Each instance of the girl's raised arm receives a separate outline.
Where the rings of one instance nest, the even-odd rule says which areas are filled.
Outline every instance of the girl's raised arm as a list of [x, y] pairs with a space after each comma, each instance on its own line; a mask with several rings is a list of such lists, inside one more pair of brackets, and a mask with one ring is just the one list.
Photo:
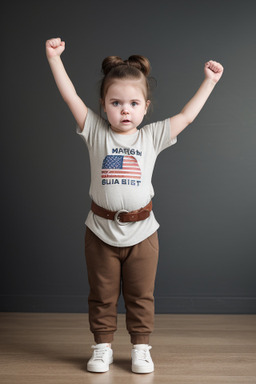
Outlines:
[[223, 73], [223, 69], [222, 65], [214, 61], [209, 61], [205, 64], [204, 71], [205, 75], [205, 79], [196, 93], [192, 98], [185, 106], [180, 113], [174, 116], [170, 119], [171, 123], [171, 137], [174, 138], [181, 132], [191, 123], [192, 123], [199, 113], [213, 90], [216, 84], [220, 79]]
[[46, 55], [51, 69], [56, 83], [59, 90], [64, 100], [67, 104], [71, 111], [78, 125], [82, 132], [84, 125], [85, 120], [87, 113], [87, 107], [81, 99], [77, 94], [75, 89], [65, 69], [60, 57], [65, 48], [65, 42], [59, 38], [55, 38], [46, 41]]

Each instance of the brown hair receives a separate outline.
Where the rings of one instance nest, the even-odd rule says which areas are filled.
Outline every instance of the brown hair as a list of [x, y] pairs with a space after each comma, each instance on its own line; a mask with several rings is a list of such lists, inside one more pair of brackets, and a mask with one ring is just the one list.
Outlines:
[[102, 70], [104, 77], [101, 82], [100, 93], [101, 100], [104, 101], [108, 89], [114, 79], [124, 79], [128, 78], [133, 79], [142, 79], [145, 84], [145, 99], [148, 100], [150, 99], [150, 92], [149, 75], [151, 69], [149, 61], [146, 57], [138, 55], [131, 55], [127, 60], [123, 60], [117, 56], [109, 56], [104, 59], [102, 63]]

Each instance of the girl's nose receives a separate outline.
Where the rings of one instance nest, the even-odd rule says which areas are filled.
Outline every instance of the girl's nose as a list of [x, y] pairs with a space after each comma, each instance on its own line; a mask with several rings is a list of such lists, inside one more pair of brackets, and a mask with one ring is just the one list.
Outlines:
[[129, 114], [128, 108], [124, 107], [122, 110], [122, 115], [126, 115]]

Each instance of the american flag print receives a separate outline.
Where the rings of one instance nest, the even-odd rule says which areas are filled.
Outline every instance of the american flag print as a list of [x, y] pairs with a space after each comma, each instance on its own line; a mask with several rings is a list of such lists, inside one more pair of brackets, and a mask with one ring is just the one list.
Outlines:
[[101, 178], [124, 178], [137, 179], [141, 179], [141, 171], [138, 163], [135, 157], [131, 156], [115, 155], [108, 155], [103, 159], [102, 169], [102, 173]]

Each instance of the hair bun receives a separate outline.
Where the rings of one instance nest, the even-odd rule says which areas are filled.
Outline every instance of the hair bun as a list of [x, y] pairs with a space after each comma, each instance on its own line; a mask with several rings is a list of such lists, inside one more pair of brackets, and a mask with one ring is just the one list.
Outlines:
[[141, 71], [146, 77], [149, 76], [151, 68], [149, 60], [145, 57], [140, 55], [132, 55], [126, 60], [124, 60], [117, 56], [109, 56], [104, 59], [102, 63], [102, 72], [103, 72], [105, 76], [115, 67], [123, 65], [126, 65], [134, 67]]
[[124, 65], [125, 63], [120, 57], [116, 56], [109, 56], [105, 58], [102, 63], [102, 71], [106, 76], [110, 71], [111, 69], [115, 67], [120, 65]]
[[147, 77], [150, 74], [151, 68], [149, 60], [145, 57], [140, 55], [131, 55], [125, 62], [129, 65], [135, 66], [137, 68]]

